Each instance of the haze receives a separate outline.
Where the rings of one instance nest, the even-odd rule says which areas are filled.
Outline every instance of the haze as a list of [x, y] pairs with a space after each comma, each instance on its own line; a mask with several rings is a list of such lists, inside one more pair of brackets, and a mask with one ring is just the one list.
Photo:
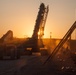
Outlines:
[[[50, 38], [50, 34], [52, 37], [53, 38], [62, 38], [65, 34], [67, 31], [75, 21], [76, 19], [76, 0], [0, 0], [0, 37], [4, 34], [9, 30], [12, 30], [14, 34], [14, 37], [18, 37], [20, 38], [24, 37], [22, 38], [29, 36], [27, 37], [31, 37], [33, 32], [35, 23], [39, 9], [40, 4], [43, 2], [46, 6], [49, 5], [49, 11], [45, 27], [44, 37], [46, 38]], [[74, 38], [75, 36], [75, 31], [73, 36]], [[50, 33], [51, 31], [51, 35]]]

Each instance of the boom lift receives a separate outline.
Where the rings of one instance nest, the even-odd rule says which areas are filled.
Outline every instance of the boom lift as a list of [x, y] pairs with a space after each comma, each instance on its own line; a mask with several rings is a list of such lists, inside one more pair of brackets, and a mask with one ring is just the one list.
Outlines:
[[49, 55], [49, 56], [44, 63], [45, 64], [49, 59], [53, 60], [52, 59], [58, 52], [63, 45], [71, 35], [74, 30], [75, 30], [76, 26], [76, 20], [74, 23], [64, 36], [60, 42], [53, 51], [51, 55]]

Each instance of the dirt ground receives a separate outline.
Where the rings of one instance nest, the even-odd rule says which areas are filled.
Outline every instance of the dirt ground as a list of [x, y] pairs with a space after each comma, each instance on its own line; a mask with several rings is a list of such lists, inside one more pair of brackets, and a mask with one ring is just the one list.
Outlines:
[[55, 56], [52, 60], [50, 58], [49, 61], [46, 62], [46, 64], [43, 64], [48, 57], [47, 55], [45, 56], [36, 55], [24, 56], [17, 60], [6, 60], [8, 59], [4, 60], [0, 60], [0, 75], [76, 75], [76, 65], [69, 55], [68, 54], [69, 53], [64, 54], [59, 54]]

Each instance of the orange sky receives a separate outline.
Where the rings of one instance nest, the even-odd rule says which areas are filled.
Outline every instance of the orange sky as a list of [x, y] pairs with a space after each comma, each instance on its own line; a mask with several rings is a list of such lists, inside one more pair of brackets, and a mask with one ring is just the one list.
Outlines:
[[[8, 30], [12, 30], [14, 34], [14, 37], [27, 37], [25, 36], [31, 37], [33, 32], [36, 19], [39, 9], [38, 9], [40, 5], [41, 2], [43, 2], [46, 6], [49, 5], [49, 11], [45, 27], [45, 33], [44, 37], [48, 37], [49, 39], [50, 35], [50, 31], [51, 32], [51, 36], [54, 38], [62, 38], [67, 31], [69, 29], [76, 19], [76, 0], [0, 0], [0, 37], [8, 31]], [[72, 36], [75, 36], [75, 32], [74, 35]]]

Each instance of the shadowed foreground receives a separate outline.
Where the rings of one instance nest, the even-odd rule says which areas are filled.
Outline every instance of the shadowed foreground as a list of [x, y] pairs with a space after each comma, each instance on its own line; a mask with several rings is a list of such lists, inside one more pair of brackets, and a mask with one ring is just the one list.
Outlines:
[[67, 55], [59, 54], [61, 55], [57, 55], [56, 58], [55, 56], [53, 60], [49, 60], [44, 66], [43, 64], [45, 60], [46, 60], [48, 56], [42, 56], [38, 55], [40, 56], [33, 55], [29, 56], [24, 56], [20, 58], [22, 59], [16, 60], [0, 60], [0, 75], [76, 75], [76, 65], [72, 59], [71, 59], [69, 55], [65, 54]]

